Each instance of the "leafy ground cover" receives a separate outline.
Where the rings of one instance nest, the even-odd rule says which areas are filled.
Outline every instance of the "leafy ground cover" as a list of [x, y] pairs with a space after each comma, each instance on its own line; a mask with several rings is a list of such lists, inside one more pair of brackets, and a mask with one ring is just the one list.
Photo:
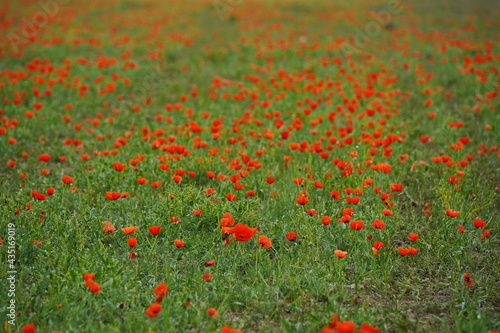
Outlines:
[[2, 324], [5, 332], [492, 332], [500, 330], [499, 196], [500, 174], [498, 91], [500, 87], [499, 6], [494, 1], [353, 1], [347, 2], [291, 0], [141, 1], [9, 1], [1, 3], [0, 68], [0, 179]]

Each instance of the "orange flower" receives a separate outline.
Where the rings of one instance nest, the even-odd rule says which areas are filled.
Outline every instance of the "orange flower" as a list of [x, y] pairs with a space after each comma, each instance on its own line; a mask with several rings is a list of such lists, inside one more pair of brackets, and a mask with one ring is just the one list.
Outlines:
[[88, 287], [87, 287], [91, 293], [99, 293], [101, 289], [100, 285], [96, 282], [92, 280], [88, 282]]
[[304, 205], [308, 203], [308, 198], [306, 197], [298, 197], [296, 201], [298, 205], [299, 204], [300, 205]]
[[117, 199], [121, 198], [121, 194], [116, 192], [106, 192], [106, 198], [110, 200], [119, 200]]
[[122, 171], [126, 168], [127, 164], [123, 164], [118, 162], [113, 162], [113, 166], [116, 171]]
[[47, 154], [40, 154], [38, 157], [40, 161], [47, 162], [49, 162], [51, 158], [51, 155]]
[[237, 330], [231, 327], [227, 326], [223, 326], [221, 329], [221, 333], [243, 333], [243, 331]]
[[156, 188], [162, 185], [162, 181], [153, 181], [151, 184], [151, 186], [152, 188]]
[[121, 228], [122, 231], [126, 234], [130, 234], [135, 232], [138, 228], [139, 227], [135, 226], [133, 227], [129, 227]]
[[364, 228], [364, 223], [362, 221], [358, 220], [352, 220], [349, 225], [352, 229], [356, 230], [360, 230]]
[[152, 227], [148, 227], [149, 231], [152, 235], [157, 235], [159, 234], [162, 227], [163, 226], [150, 226]]
[[103, 221], [102, 223], [104, 226], [102, 230], [105, 232], [112, 232], [116, 230], [113, 224], [111, 223], [113, 222], [107, 221]]
[[170, 218], [170, 220], [172, 223], [176, 223], [180, 221], [180, 218], [173, 216]]
[[213, 318], [214, 318], [218, 317], [218, 313], [216, 309], [214, 308], [209, 308], [207, 311], [207, 315], [208, 315]]
[[335, 250], [334, 252], [337, 257], [340, 258], [344, 258], [348, 253], [349, 252], [339, 250]]
[[459, 211], [455, 211], [451, 209], [449, 209], [445, 211], [446, 215], [447, 215], [453, 218], [458, 216], [460, 213]]
[[236, 195], [229, 193], [226, 194], [226, 199], [229, 201], [235, 201], [237, 199]]
[[486, 226], [487, 224], [486, 222], [478, 218], [475, 218], [474, 221], [474, 226], [477, 228], [482, 228]]
[[242, 223], [237, 223], [233, 230], [233, 236], [236, 240], [241, 241], [247, 241], [252, 238], [258, 229], [259, 228], [251, 228], [247, 225]]
[[398, 250], [401, 256], [405, 256], [409, 254], [410, 252], [410, 250], [408, 249], [403, 248], [399, 247], [398, 246]]
[[417, 241], [419, 237], [419, 235], [417, 234], [411, 233], [407, 236], [413, 241]]
[[137, 239], [134, 237], [129, 237], [128, 240], [128, 245], [131, 247], [135, 247], [137, 243]]
[[264, 235], [260, 235], [258, 239], [259, 244], [264, 248], [270, 248], [272, 246], [272, 242], [271, 241], [268, 237]]
[[178, 184], [180, 184], [182, 181], [182, 177], [178, 175], [174, 175], [176, 176], [173, 176], [173, 181]]
[[412, 255], [416, 255], [418, 253], [418, 249], [412, 247], [408, 247], [409, 253]]
[[35, 333], [36, 331], [36, 325], [35, 327], [34, 323], [29, 323], [31, 324], [28, 324], [22, 327], [22, 331], [25, 333]]
[[143, 185], [143, 184], [147, 184], [147, 179], [145, 178], [141, 178], [143, 177], [139, 178], [136, 180], [138, 184]]
[[207, 282], [210, 282], [212, 278], [212, 275], [211, 275], [207, 273], [208, 274], [204, 274], [202, 278]]
[[184, 246], [185, 244], [185, 242], [177, 239], [175, 240], [174, 241], [175, 246], [179, 248]]
[[328, 225], [330, 224], [332, 219], [328, 216], [323, 216], [321, 221], [323, 225]]
[[31, 196], [37, 199], [42, 201], [45, 200], [46, 200], [46, 195], [43, 194], [38, 192], [35, 190], [33, 190], [31, 194]]
[[465, 273], [464, 272], [463, 279], [464, 279], [464, 283], [468, 286], [472, 286], [472, 285], [474, 281], [470, 276], [469, 274]]
[[397, 184], [392, 183], [391, 182], [390, 187], [393, 192], [398, 192], [403, 190], [403, 185], [400, 183], [395, 183]]
[[163, 307], [159, 304], [153, 303], [148, 307], [145, 312], [148, 316], [152, 318], [157, 316], [161, 310], [162, 308]]
[[298, 234], [297, 233], [292, 231], [285, 235], [285, 236], [289, 241], [293, 241], [297, 239], [298, 238]]
[[384, 248], [385, 244], [382, 242], [374, 242], [372, 247], [376, 249], [376, 250], [380, 250], [380, 249]]
[[385, 223], [383, 221], [376, 219], [375, 218], [373, 224], [372, 222], [372, 227], [376, 229], [384, 229], [385, 227]]
[[195, 210], [194, 211], [193, 209], [192, 214], [196, 216], [200, 216], [202, 214], [202, 210], [201, 209], [197, 209]]
[[53, 195], [55, 192], [55, 188], [51, 187], [47, 188], [46, 191], [47, 195]]
[[167, 295], [169, 291], [168, 285], [164, 283], [159, 283], [157, 287], [153, 290], [153, 294], [157, 295], [156, 302], [159, 303], [162, 301], [163, 297]]

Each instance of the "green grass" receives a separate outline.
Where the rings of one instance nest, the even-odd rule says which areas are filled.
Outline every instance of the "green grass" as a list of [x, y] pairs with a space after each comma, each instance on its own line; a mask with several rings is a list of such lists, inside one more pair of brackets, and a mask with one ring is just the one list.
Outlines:
[[[450, 1], [402, 2], [405, 9], [350, 58], [336, 42], [351, 38], [373, 18], [367, 13], [387, 9], [387, 2], [352, 1], [348, 3], [260, 0], [236, 2], [226, 16], [219, 16], [212, 1], [181, 2], [91, 1], [62, 5], [57, 15], [19, 55], [4, 36], [0, 53], [0, 97], [6, 101], [1, 107], [0, 180], [1, 296], [0, 311], [4, 332], [21, 332], [24, 325], [35, 322], [38, 332], [218, 332], [225, 325], [247, 332], [321, 332], [336, 312], [342, 321], [351, 320], [358, 326], [367, 322], [385, 332], [486, 332], [500, 330], [499, 196], [500, 179], [498, 98], [498, 5], [491, 1], [469, 6], [470, 13]], [[250, 241], [225, 243], [219, 222], [228, 211], [238, 223], [261, 228]], [[16, 325], [9, 325], [8, 319], [9, 224], [15, 224]], [[9, 23], [2, 27], [5, 36], [22, 28], [21, 19], [41, 10], [37, 5], [8, 2], [2, 10]], [[246, 186], [238, 192], [229, 177], [240, 172], [230, 166], [234, 158], [245, 168], [244, 154], [257, 163], [240, 182]], [[144, 311], [155, 301], [154, 288], [163, 281], [170, 287], [157, 317], [149, 318]], [[352, 208], [365, 226], [360, 231], [338, 221], [344, 208]], [[318, 144], [331, 155], [322, 159], [317, 152], [291, 150], [290, 142]], [[94, 295], [85, 286], [83, 273], [93, 273], [102, 290]], [[359, 205], [345, 203], [348, 188], [364, 190]], [[331, 161], [336, 158], [351, 163], [353, 173], [347, 176]], [[55, 194], [41, 201], [29, 196], [34, 189], [43, 194], [48, 187], [55, 187]], [[367, 158], [372, 158], [372, 164], [389, 163], [392, 167], [390, 174], [370, 169]], [[381, 193], [390, 193], [392, 216], [384, 216]], [[437, 156], [450, 156], [453, 163], [472, 159], [467, 166], [432, 162]], [[28, 69], [35, 59], [50, 62], [54, 70]], [[167, 149], [174, 144], [191, 152], [178, 159]], [[106, 192], [129, 192], [129, 196], [113, 201], [106, 199]], [[257, 239], [261, 234], [271, 238], [272, 248], [261, 248]], [[309, 202], [302, 207], [295, 202], [300, 191], [307, 191]], [[114, 58], [117, 64], [99, 68], [98, 57]], [[401, 256], [397, 248], [417, 247], [419, 254]], [[464, 136], [471, 138], [460, 151], [449, 148]], [[179, 185], [171, 179], [176, 169], [187, 171]], [[216, 118], [222, 124], [218, 140], [211, 135]], [[117, 231], [104, 233], [102, 221], [112, 221]], [[385, 242], [376, 257], [371, 250], [374, 241]], [[374, 218], [385, 221], [385, 230], [372, 228]], [[208, 171], [227, 176], [226, 181], [206, 177]], [[123, 172], [114, 171], [113, 162], [129, 164]], [[402, 183], [404, 191], [391, 193], [391, 183]], [[133, 235], [126, 235], [119, 228], [139, 226]], [[485, 228], [473, 227], [475, 217], [488, 222]], [[148, 226], [163, 226], [159, 235], [149, 234]], [[473, 72], [465, 75], [460, 71], [470, 59]], [[194, 148], [195, 136], [208, 144], [206, 148]], [[136, 236], [138, 243], [132, 250], [127, 243], [128, 236]], [[115, 84], [114, 92], [99, 94], [111, 81]], [[443, 213], [449, 208], [461, 212], [454, 219]], [[191, 122], [196, 120], [203, 132], [192, 133]], [[145, 158], [132, 169], [130, 160], [140, 155]], [[292, 230], [300, 236], [293, 242], [284, 237]], [[333, 252], [338, 249], [349, 252], [345, 258], [337, 258]], [[72, 185], [60, 181], [65, 174], [75, 178]], [[205, 311], [216, 307], [219, 317], [211, 318]], [[66, 139], [81, 140], [82, 146], [64, 144]], [[39, 161], [38, 154], [51, 154], [50, 162]], [[474, 280], [472, 286], [464, 285], [464, 272]], [[330, 196], [331, 189], [342, 193], [339, 201]], [[87, 94], [79, 96], [80, 85], [88, 85]], [[176, 238], [186, 242], [184, 248], [173, 245]], [[154, 141], [163, 138], [162, 148], [153, 148]], [[292, 179], [304, 177], [304, 185], [295, 185]], [[330, 225], [320, 223], [325, 215], [332, 217]], [[459, 177], [459, 184], [448, 183], [451, 175]], [[315, 209], [319, 214], [310, 217], [304, 209]], [[492, 235], [482, 240], [481, 231], [487, 229]], [[420, 235], [415, 243], [408, 238], [408, 233]], [[227, 201], [226, 193], [236, 194], [237, 200]], [[160, 163], [170, 164], [170, 172], [159, 168]], [[208, 187], [216, 189], [213, 196], [204, 195]], [[24, 116], [27, 110], [35, 111], [34, 119]], [[148, 184], [138, 185], [138, 177], [147, 178]], [[161, 187], [151, 188], [152, 181], [162, 181]], [[47, 80], [63, 80], [50, 88]], [[203, 281], [203, 274], [212, 274], [211, 282]], [[255, 197], [245, 197], [247, 190], [255, 190]], [[165, 109], [182, 102], [182, 109]], [[373, 116], [366, 116], [366, 109], [377, 110]], [[421, 143], [422, 134], [430, 137], [428, 143]], [[464, 127], [449, 127], [454, 122], [462, 122]], [[372, 185], [363, 186], [365, 179], [374, 179]], [[357, 104], [350, 113], [347, 108], [354, 100]], [[313, 181], [320, 180], [325, 187], [317, 188]], [[63, 115], [71, 115], [71, 123], [64, 122]], [[276, 179], [271, 185], [265, 181], [270, 175]], [[351, 136], [353, 143], [338, 144]], [[478, 153], [482, 144], [489, 153]], [[224, 84], [215, 88], [216, 77]], [[191, 214], [201, 208], [201, 217]], [[386, 157], [383, 148], [393, 149]], [[23, 93], [18, 106], [13, 102]], [[39, 111], [32, 104], [43, 103]], [[215, 266], [203, 265], [215, 259]], [[293, 128], [301, 120], [302, 129]], [[130, 250], [138, 255], [130, 260]]]

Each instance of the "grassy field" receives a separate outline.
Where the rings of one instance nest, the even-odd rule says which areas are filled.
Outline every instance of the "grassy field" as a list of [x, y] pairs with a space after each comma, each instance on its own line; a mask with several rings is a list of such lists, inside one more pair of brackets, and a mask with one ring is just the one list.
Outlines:
[[98, 0], [3, 1], [0, 7], [0, 259], [0, 313], [3, 332], [341, 332], [462, 332], [481, 333], [500, 331], [500, 169], [498, 92], [500, 88], [500, 7], [496, 1], [446, 1], [208, 0], [204, 1]]

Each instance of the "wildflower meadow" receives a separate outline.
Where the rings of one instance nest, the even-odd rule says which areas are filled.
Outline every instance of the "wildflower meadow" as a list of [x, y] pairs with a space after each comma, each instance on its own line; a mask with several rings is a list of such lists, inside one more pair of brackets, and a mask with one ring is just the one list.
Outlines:
[[0, 2], [0, 325], [5, 333], [34, 333], [297, 332], [340, 333], [429, 332], [492, 333], [500, 331], [500, 111], [500, 3], [492, 0], [348, 0], [162, 0], [14, 0]]

